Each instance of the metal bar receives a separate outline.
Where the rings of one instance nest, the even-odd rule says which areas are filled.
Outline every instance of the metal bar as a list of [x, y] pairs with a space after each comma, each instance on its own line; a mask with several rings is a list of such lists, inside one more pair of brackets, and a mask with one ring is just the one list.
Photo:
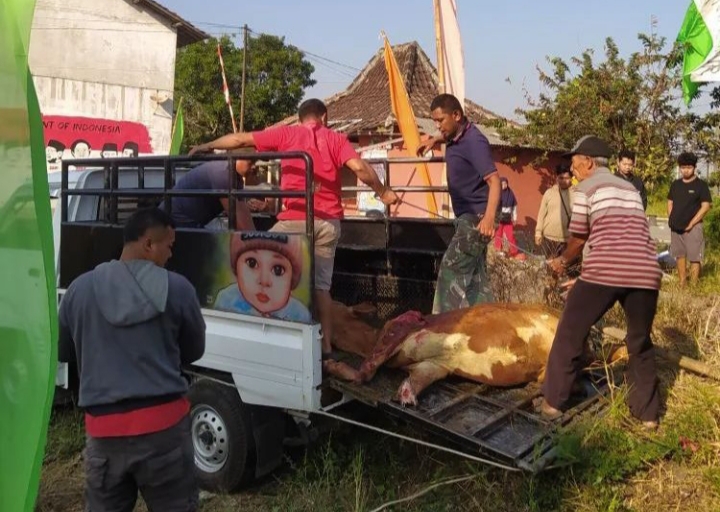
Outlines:
[[310, 287], [311, 291], [309, 299], [309, 310], [314, 312], [315, 268], [315, 240], [314, 233], [314, 170], [312, 158], [307, 152], [300, 152], [301, 158], [304, 160], [306, 171], [305, 202], [306, 210], [306, 233], [308, 240], [310, 251]]
[[68, 221], [68, 215], [69, 197], [68, 193], [69, 183], [69, 167], [64, 160], [61, 165], [61, 188], [60, 192], [61, 214], [61, 220], [63, 223]]
[[[104, 189], [112, 193], [111, 181], [109, 173], [109, 168], [106, 164], [103, 168], [103, 183]], [[102, 202], [103, 208], [103, 218], [109, 221], [111, 216], [110, 213], [110, 209], [108, 201]]]
[[172, 187], [173, 189], [172, 170], [172, 165], [169, 159], [165, 159], [164, 162], [164, 171], [163, 194], [163, 203], [165, 207], [165, 210], [168, 215], [171, 215], [172, 209], [172, 194], [170, 194]]
[[[119, 171], [118, 167], [117, 162], [113, 162], [110, 164], [111, 184], [111, 191], [115, 191], [119, 189], [119, 177], [118, 175]], [[113, 224], [117, 224], [118, 220], [118, 205], [117, 196], [111, 194], [110, 199], [110, 212], [111, 214], [110, 219]]]
[[227, 192], [228, 198], [228, 227], [232, 230], [237, 230], [236, 200], [236, 196], [231, 191], [238, 188], [238, 176], [235, 170], [235, 162], [232, 158], [228, 158], [227, 168], [228, 176], [228, 188]]
[[[391, 242], [390, 238], [391, 234], [391, 230], [389, 225], [389, 221], [391, 213], [389, 205], [385, 205], [385, 210], [384, 223], [385, 233], [386, 271], [386, 275], [390, 276], [392, 273], [391, 259], [389, 249]], [[387, 161], [382, 163], [385, 174], [385, 186], [389, 188], [389, 172], [388, 172], [390, 165]]]
[[[400, 192], [447, 192], [447, 187], [437, 186], [402, 186], [400, 187], [392, 187], [393, 191]], [[344, 192], [373, 192], [369, 187], [361, 186], [349, 186], [340, 188]]]
[[428, 416], [433, 419], [434, 419], [439, 415], [460, 403], [465, 401], [470, 398], [487, 389], [485, 385], [481, 385], [477, 388], [468, 392], [464, 392], [442, 404], [438, 407], [427, 412]]
[[437, 156], [439, 157], [429, 157], [425, 158], [419, 157], [409, 157], [387, 158], [377, 158], [363, 159], [369, 163], [380, 163], [384, 162], [393, 163], [441, 163], [445, 162], [444, 157]]
[[[192, 164], [201, 162], [222, 160], [229, 157], [225, 154], [197, 154], [190, 157], [186, 155], [173, 156], [161, 155], [140, 156], [131, 158], [124, 157], [108, 158], [70, 159], [64, 161], [70, 166], [81, 166], [85, 168], [93, 166], [102, 167], [111, 162], [116, 161], [124, 167], [136, 166], [139, 162], [153, 163], [157, 163], [159, 167], [164, 165], [165, 161], [174, 162], [180, 162]], [[232, 154], [232, 157], [238, 160], [278, 160], [297, 159], [304, 160], [306, 153], [302, 151], [294, 151], [290, 152], [253, 152]]]
[[333, 419], [378, 432], [390, 436], [414, 443], [450, 453], [478, 462], [496, 467], [507, 471], [516, 472], [521, 471], [517, 468], [502, 464], [489, 459], [481, 458], [456, 450], [403, 435], [364, 423], [358, 422], [348, 418], [323, 411], [323, 410], [312, 411], [313, 414], [323, 415]]
[[506, 418], [511, 415], [520, 412], [519, 409], [532, 402], [540, 393], [539, 391], [535, 393], [510, 407], [505, 408], [496, 413], [491, 416], [482, 424], [470, 434], [473, 437], [480, 435], [482, 433], [487, 433], [493, 431], [492, 427], [497, 425]]
[[[159, 195], [171, 197], [175, 196], [186, 197], [220, 197], [227, 196], [229, 190], [217, 189], [176, 190], [152, 189], [138, 189], [124, 188], [118, 190], [112, 191], [104, 189], [86, 189], [69, 191], [68, 195], [89, 196], [110, 196], [129, 197], [137, 195], [140, 196], [157, 196]], [[305, 198], [305, 192], [256, 189], [234, 189], [229, 192], [237, 197], [259, 198], [270, 197], [274, 198], [278, 197], [283, 198]]]

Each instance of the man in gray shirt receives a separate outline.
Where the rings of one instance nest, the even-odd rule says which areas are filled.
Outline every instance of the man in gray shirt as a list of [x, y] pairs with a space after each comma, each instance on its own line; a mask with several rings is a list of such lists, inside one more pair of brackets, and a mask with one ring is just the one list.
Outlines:
[[101, 264], [73, 281], [62, 299], [59, 312], [59, 361], [76, 362], [79, 374], [79, 406], [85, 410], [86, 447], [85, 451], [86, 499], [88, 511], [133, 511], [139, 490], [150, 510], [188, 512], [197, 510], [198, 490], [194, 477], [194, 461], [189, 419], [188, 384], [181, 368], [201, 358], [205, 349], [205, 325], [195, 290], [186, 278], [163, 268], [171, 255], [175, 237], [174, 222], [163, 210], [154, 208], [139, 211], [129, 218], [124, 228], [124, 246], [120, 259]]

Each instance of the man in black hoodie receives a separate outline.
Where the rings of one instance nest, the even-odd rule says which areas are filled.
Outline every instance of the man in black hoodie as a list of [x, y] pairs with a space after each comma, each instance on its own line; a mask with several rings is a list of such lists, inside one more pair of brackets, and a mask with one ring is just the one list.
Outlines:
[[59, 358], [61, 362], [77, 362], [79, 374], [79, 406], [85, 410], [86, 443], [85, 460], [87, 509], [94, 511], [133, 511], [139, 490], [151, 511], [185, 512], [197, 510], [198, 491], [193, 472], [193, 449], [190, 430], [189, 404], [185, 396], [189, 386], [181, 371], [181, 367], [202, 358], [205, 348], [205, 325], [195, 290], [187, 279], [163, 268], [171, 255], [175, 236], [173, 220], [162, 210], [154, 208], [138, 211], [129, 219], [124, 229], [124, 246], [120, 259], [101, 264], [73, 281], [62, 299], [59, 314], [60, 329]]

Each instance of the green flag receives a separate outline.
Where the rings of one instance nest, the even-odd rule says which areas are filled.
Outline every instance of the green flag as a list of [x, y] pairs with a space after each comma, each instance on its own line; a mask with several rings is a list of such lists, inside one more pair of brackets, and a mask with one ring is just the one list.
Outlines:
[[684, 100], [687, 106], [697, 94], [700, 83], [720, 81], [720, 7], [715, 0], [692, 0], [686, 14], [676, 40], [684, 45], [683, 74], [682, 88]]
[[3, 175], [0, 190], [0, 511], [31, 512], [35, 506], [46, 440], [48, 420], [52, 402], [57, 361], [57, 315], [52, 228], [42, 123], [38, 101], [28, 67], [29, 40], [35, 0], [0, 0], [0, 171]]
[[184, 120], [182, 108], [182, 99], [180, 99], [173, 128], [171, 139], [171, 144], [169, 154], [172, 155], [179, 155], [184, 135]]

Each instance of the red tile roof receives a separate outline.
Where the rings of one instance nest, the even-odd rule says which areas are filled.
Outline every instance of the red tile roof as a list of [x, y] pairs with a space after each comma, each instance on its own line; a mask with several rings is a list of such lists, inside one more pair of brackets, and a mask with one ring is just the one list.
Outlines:
[[[388, 77], [381, 48], [373, 57], [345, 91], [339, 93], [325, 100], [331, 125], [334, 129], [350, 134], [364, 133], [387, 129], [392, 130], [394, 123], [389, 94]], [[430, 116], [429, 105], [438, 92], [438, 77], [437, 72], [427, 55], [416, 41], [393, 46], [393, 50], [421, 130], [427, 127]], [[500, 116], [467, 99], [465, 99], [465, 114], [474, 123], [501, 118]], [[297, 115], [282, 120], [279, 125], [293, 124], [297, 122]], [[498, 137], [494, 143], [502, 144]]]

